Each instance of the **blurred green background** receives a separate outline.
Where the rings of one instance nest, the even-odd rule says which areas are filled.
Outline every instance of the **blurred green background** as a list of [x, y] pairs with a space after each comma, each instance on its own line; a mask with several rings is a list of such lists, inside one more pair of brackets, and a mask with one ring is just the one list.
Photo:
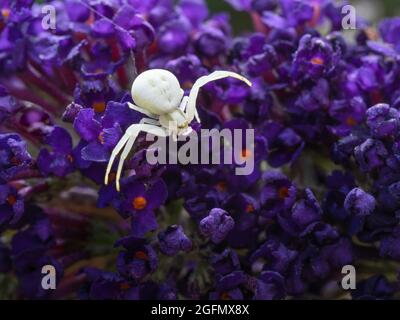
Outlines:
[[[377, 21], [383, 17], [400, 16], [400, 0], [350, 0], [349, 3], [355, 6], [359, 15], [368, 19], [371, 21]], [[207, 0], [209, 7], [211, 12], [222, 12], [220, 11], [230, 12], [235, 31], [244, 30], [251, 28], [251, 22], [248, 14], [242, 12], [238, 12], [232, 9], [230, 5], [223, 0]]]

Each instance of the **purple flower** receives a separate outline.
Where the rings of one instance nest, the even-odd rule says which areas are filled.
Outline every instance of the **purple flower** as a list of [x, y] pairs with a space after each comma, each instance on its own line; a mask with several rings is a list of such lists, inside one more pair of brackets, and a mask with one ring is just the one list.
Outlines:
[[282, 243], [276, 240], [270, 240], [261, 245], [251, 256], [249, 261], [253, 263], [259, 259], [265, 259], [265, 265], [268, 270], [272, 270], [283, 274], [287, 270], [291, 263], [297, 256], [297, 252], [288, 248]]
[[17, 101], [14, 97], [10, 95], [4, 87], [0, 85], [0, 124], [6, 120], [14, 114], [15, 114], [20, 107], [19, 103]]
[[339, 54], [335, 52], [330, 44], [325, 40], [321, 38], [313, 37], [310, 35], [306, 35], [301, 38], [298, 50], [295, 54], [291, 73], [293, 78], [296, 80], [311, 78], [312, 79], [317, 79], [332, 72], [335, 68], [338, 62]]
[[199, 78], [207, 74], [207, 70], [203, 67], [200, 60], [197, 56], [192, 54], [187, 54], [189, 55], [181, 56], [176, 59], [168, 61], [165, 68], [175, 74], [184, 87], [187, 85], [188, 86], [195, 82]]
[[234, 221], [225, 210], [219, 208], [215, 208], [210, 211], [208, 216], [201, 220], [199, 225], [200, 231], [204, 236], [211, 238], [211, 241], [217, 244], [223, 241], [227, 235], [233, 228], [235, 223]]
[[350, 217], [350, 233], [354, 234], [361, 230], [364, 223], [366, 217], [372, 214], [376, 206], [376, 202], [375, 198], [371, 195], [358, 188], [353, 188], [347, 195], [344, 201], [344, 207], [349, 215]]
[[365, 172], [370, 172], [377, 168], [383, 166], [386, 158], [389, 154], [388, 150], [386, 149], [384, 145], [380, 140], [376, 140], [369, 138], [361, 144], [354, 149], [354, 154], [357, 161], [361, 169]]
[[62, 278], [63, 272], [62, 267], [57, 260], [47, 255], [36, 255], [32, 253], [28, 253], [25, 257], [21, 257], [15, 258], [13, 262], [15, 267], [16, 273], [19, 280], [20, 289], [23, 296], [30, 299], [50, 299], [51, 295], [51, 290], [44, 290], [42, 286], [42, 281], [43, 277], [42, 270], [43, 266], [50, 265], [54, 266], [56, 270], [56, 284]]
[[336, 100], [331, 103], [329, 110], [329, 115], [339, 123], [331, 127], [333, 133], [338, 136], [345, 136], [349, 135], [356, 125], [360, 124], [364, 119], [366, 111], [365, 101], [360, 97], [355, 97], [350, 100]]
[[225, 275], [238, 270], [240, 269], [240, 263], [239, 258], [235, 250], [229, 249], [225, 249], [221, 254], [217, 254], [212, 257], [210, 262], [214, 269], [217, 274]]
[[243, 285], [246, 281], [246, 276], [243, 271], [235, 271], [227, 275], [221, 276], [217, 278], [215, 289], [216, 287], [216, 292], [211, 292], [209, 298], [212, 300], [243, 300], [243, 295], [242, 291], [239, 286]]
[[379, 25], [379, 31], [381, 36], [385, 42], [395, 45], [395, 46], [398, 52], [399, 48], [400, 40], [399, 34], [400, 26], [400, 18], [396, 17], [394, 18], [388, 18], [383, 20]]
[[346, 265], [351, 264], [354, 258], [353, 247], [348, 238], [342, 238], [327, 246], [323, 247], [321, 255], [327, 261], [328, 261], [330, 266], [335, 270], [337, 270], [337, 268], [341, 268]]
[[161, 179], [156, 181], [149, 186], [145, 186], [143, 183], [132, 178], [127, 181], [122, 185], [124, 196], [124, 200], [117, 206], [123, 216], [131, 216], [132, 230], [133, 235], [140, 237], [147, 233], [148, 231], [152, 231], [156, 229], [158, 225], [156, 219], [154, 211], [160, 207], [165, 201], [167, 197], [167, 189], [164, 182]]
[[251, 3], [251, 5], [252, 9], [260, 13], [264, 12], [265, 11], [273, 11], [278, 5], [278, 0], [252, 0]]
[[88, 281], [82, 289], [79, 296], [83, 299], [105, 300], [109, 300], [126, 299], [131, 299], [135, 300], [139, 299], [139, 291], [137, 287], [132, 282], [128, 281], [121, 276], [115, 273], [103, 271], [98, 269], [92, 268], [85, 268], [83, 271], [86, 276]]
[[114, 246], [123, 246], [125, 249], [125, 251], [120, 252], [117, 259], [117, 267], [120, 274], [130, 279], [138, 280], [144, 278], [146, 275], [155, 271], [157, 267], [158, 262], [157, 255], [152, 246], [146, 243], [146, 240], [134, 237], [135, 236], [129, 236], [119, 240]]
[[84, 22], [89, 18], [90, 14], [90, 10], [89, 8], [78, 1], [74, 0], [70, 1], [66, 1], [65, 7], [68, 15], [70, 19], [71, 20], [75, 22]]
[[74, 170], [74, 159], [72, 155], [72, 139], [68, 131], [60, 127], [56, 126], [49, 134], [45, 139], [45, 143], [51, 147], [52, 152], [45, 148], [41, 149], [37, 160], [37, 164], [40, 170], [44, 175], [48, 175], [53, 174], [59, 177], [64, 177], [70, 173]]
[[158, 238], [161, 252], [166, 255], [171, 256], [177, 255], [179, 251], [189, 252], [192, 248], [192, 242], [185, 234], [182, 227], [177, 225], [172, 225], [165, 230], [158, 234]]
[[[228, 42], [227, 38], [228, 36], [221, 27], [219, 22], [216, 17], [214, 21], [210, 20], [207, 25], [204, 25], [195, 36], [195, 46], [199, 54], [207, 58], [213, 58], [224, 53], [227, 50]], [[223, 18], [220, 18], [223, 25], [225, 22]]]
[[289, 25], [293, 27], [296, 27], [312, 19], [314, 15], [314, 8], [313, 4], [305, 0], [280, 0], [283, 14], [286, 18]]
[[293, 206], [288, 212], [281, 211], [278, 215], [278, 221], [280, 225], [288, 234], [295, 235], [304, 231], [311, 224], [321, 220], [322, 214], [322, 210], [318, 202], [313, 193], [310, 189], [306, 189], [304, 193], [304, 198], [297, 201]]
[[375, 208], [376, 204], [375, 198], [361, 189], [355, 188], [348, 193], [344, 202], [344, 206], [350, 215], [358, 217], [363, 217], [367, 216], [371, 214]]
[[182, 11], [184, 15], [188, 18], [191, 23], [195, 28], [199, 26], [207, 17], [209, 13], [208, 8], [204, 0], [183, 0], [179, 2], [179, 7]]
[[371, 131], [374, 137], [378, 138], [384, 138], [390, 136], [397, 135], [400, 125], [400, 116], [399, 111], [395, 109], [386, 104], [378, 104], [368, 109], [367, 114], [367, 124]]
[[274, 217], [280, 212], [289, 209], [293, 204], [296, 198], [297, 191], [296, 187], [292, 183], [286, 176], [279, 172], [275, 171], [267, 171], [263, 176], [263, 180], [264, 184], [263, 188], [261, 192], [260, 199], [266, 216], [270, 217]]
[[8, 181], [17, 176], [20, 172], [29, 167], [32, 160], [30, 155], [27, 150], [26, 142], [22, 140], [20, 136], [16, 134], [0, 134], [0, 181]]
[[231, 216], [235, 222], [234, 227], [227, 236], [226, 240], [232, 247], [237, 248], [248, 246], [256, 241], [256, 233], [259, 208], [259, 202], [253, 197], [243, 193], [234, 194], [226, 200], [226, 202], [223, 207]]
[[187, 46], [189, 42], [190, 32], [190, 22], [184, 19], [177, 19], [166, 22], [161, 28], [158, 35], [158, 41], [160, 48], [164, 53], [169, 54], [174, 54], [181, 53]]
[[122, 130], [117, 122], [114, 127], [107, 128], [103, 128], [100, 122], [95, 119], [95, 112], [91, 109], [84, 109], [79, 112], [74, 123], [74, 127], [84, 141], [88, 143], [87, 146], [82, 149], [82, 158], [87, 161], [104, 162], [108, 161], [112, 150], [122, 136]]
[[275, 122], [270, 121], [265, 123], [262, 127], [262, 133], [267, 139], [270, 151], [268, 157], [268, 161], [271, 166], [275, 168], [279, 167], [285, 164], [294, 162], [298, 157], [301, 153], [304, 147], [304, 143], [302, 139], [294, 130], [290, 128], [286, 128], [280, 124]]
[[284, 278], [282, 275], [277, 272], [269, 271], [262, 272], [257, 280], [257, 284], [254, 296], [254, 300], [279, 300], [284, 299], [286, 295], [286, 291], [285, 287]]
[[43, 276], [41, 272], [43, 266], [48, 265], [54, 266], [56, 270], [57, 283], [63, 275], [63, 269], [61, 265], [58, 261], [47, 253], [54, 243], [54, 235], [53, 230], [48, 219], [43, 217], [38, 218], [30, 227], [18, 233], [13, 237], [11, 245], [11, 251], [13, 263], [15, 270], [20, 282], [21, 290], [24, 296], [31, 298], [48, 298], [50, 294], [49, 290], [44, 290], [42, 286], [42, 280]]
[[19, 222], [22, 217], [24, 213], [24, 201], [14, 188], [8, 185], [0, 185], [0, 231], [1, 231], [9, 227], [15, 226]]
[[351, 174], [347, 174], [340, 171], [334, 171], [327, 178], [326, 184], [329, 190], [325, 195], [323, 206], [324, 212], [326, 212], [335, 219], [340, 220], [344, 220], [348, 217], [348, 213], [344, 207], [344, 202], [345, 198], [350, 191], [355, 187], [355, 183], [354, 179]]

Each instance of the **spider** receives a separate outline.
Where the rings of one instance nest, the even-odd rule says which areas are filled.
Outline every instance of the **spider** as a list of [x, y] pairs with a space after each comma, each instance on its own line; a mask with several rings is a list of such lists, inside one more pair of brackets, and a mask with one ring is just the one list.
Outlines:
[[120, 191], [120, 179], [124, 162], [128, 156], [131, 149], [140, 132], [146, 132], [161, 137], [167, 137], [171, 135], [176, 139], [178, 135], [189, 135], [192, 131], [190, 124], [194, 118], [200, 123], [196, 107], [196, 102], [200, 88], [210, 82], [229, 77], [235, 78], [245, 82], [248, 86], [252, 86], [252, 83], [244, 77], [236, 73], [227, 71], [216, 71], [207, 76], [200, 77], [194, 84], [190, 92], [189, 96], [184, 96], [184, 92], [181, 88], [178, 80], [173, 73], [162, 69], [152, 69], [142, 73], [133, 81], [131, 92], [133, 100], [135, 104], [128, 103], [129, 107], [147, 116], [138, 123], [133, 124], [129, 127], [112, 152], [107, 168], [105, 176], [105, 185], [108, 185], [110, 172], [115, 159], [123, 148], [117, 170], [116, 179], [116, 185], [117, 191]]

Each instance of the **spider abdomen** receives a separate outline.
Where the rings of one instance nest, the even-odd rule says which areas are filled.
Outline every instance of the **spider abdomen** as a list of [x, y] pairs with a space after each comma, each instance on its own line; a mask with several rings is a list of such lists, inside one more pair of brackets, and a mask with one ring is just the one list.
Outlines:
[[176, 109], [180, 104], [184, 93], [180, 86], [178, 79], [170, 71], [159, 69], [152, 69], [142, 73], [137, 77], [133, 83], [131, 92], [134, 103], [156, 115], [161, 115], [169, 113]]

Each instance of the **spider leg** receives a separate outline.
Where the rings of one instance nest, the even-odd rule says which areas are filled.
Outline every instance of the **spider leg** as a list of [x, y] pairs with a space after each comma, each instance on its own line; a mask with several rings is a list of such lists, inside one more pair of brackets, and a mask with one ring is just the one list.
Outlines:
[[[188, 100], [189, 102], [189, 97], [187, 96], [185, 96], [182, 101], [180, 107], [179, 107], [181, 111], [185, 113], [187, 108]], [[194, 115], [197, 122], [200, 123], [201, 123], [201, 121], [197, 111], [197, 108], [195, 111], [195, 115]]]
[[150, 124], [134, 124], [129, 127], [127, 131], [126, 136], [128, 136], [128, 140], [124, 149], [121, 155], [120, 160], [118, 166], [116, 177], [116, 188], [119, 193], [120, 190], [120, 179], [122, 172], [123, 164], [128, 156], [131, 149], [134, 143], [140, 132], [146, 132], [158, 136], [168, 136], [168, 134], [163, 128]]
[[190, 93], [189, 98], [186, 109], [186, 115], [189, 122], [191, 122], [196, 116], [197, 112], [196, 107], [196, 102], [199, 92], [200, 88], [209, 83], [223, 78], [232, 77], [245, 82], [248, 86], [252, 86], [252, 84], [249, 80], [242, 76], [236, 73], [227, 71], [216, 71], [207, 76], [204, 76], [198, 79], [194, 84]]
[[180, 105], [179, 108], [182, 112], [185, 112], [189, 98], [188, 96], [184, 96]]
[[[125, 134], [120, 140], [112, 152], [107, 168], [106, 174], [105, 175], [104, 184], [108, 186], [109, 176], [112, 166], [118, 153], [123, 149], [124, 145], [128, 142], [129, 138], [129, 134]], [[140, 124], [146, 124], [159, 125], [159, 123], [157, 120], [148, 118], [145, 118], [141, 119]]]
[[137, 111], [153, 119], [158, 119], [158, 116], [150, 112], [145, 109], [135, 105], [129, 102], [128, 101], [128, 105], [130, 109]]
[[139, 123], [140, 124], [146, 124], [155, 125], [159, 126], [160, 125], [159, 121], [154, 119], [148, 118], [142, 118]]
[[107, 185], [108, 185], [109, 179], [109, 175], [111, 171], [111, 169], [116, 157], [118, 154], [122, 149], [129, 139], [129, 134], [125, 133], [125, 134], [120, 140], [116, 146], [113, 150], [109, 161], [108, 164], [105, 176], [104, 184]]
[[179, 135], [183, 136], [187, 136], [190, 135], [193, 131], [194, 130], [190, 127], [188, 127], [184, 132]]
[[120, 160], [118, 166], [116, 178], [116, 188], [119, 193], [120, 191], [120, 177], [122, 172], [123, 164], [133, 146], [139, 132], [138, 130], [137, 133], [135, 136], [130, 136], [121, 155]]

